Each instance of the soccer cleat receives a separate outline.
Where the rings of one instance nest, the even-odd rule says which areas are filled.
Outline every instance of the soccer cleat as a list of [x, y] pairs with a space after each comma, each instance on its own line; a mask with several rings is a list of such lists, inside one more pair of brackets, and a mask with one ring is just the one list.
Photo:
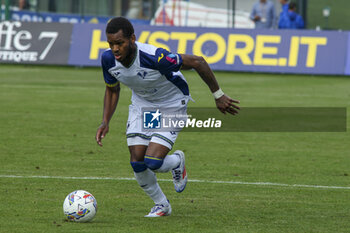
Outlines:
[[144, 216], [145, 217], [155, 217], [168, 216], [170, 215], [172, 211], [171, 206], [169, 202], [169, 201], [165, 204], [157, 204], [153, 207], [152, 208], [149, 214]]
[[185, 166], [185, 156], [184, 152], [178, 150], [173, 153], [176, 154], [180, 157], [180, 165], [176, 168], [172, 170], [173, 181], [176, 193], [177, 192], [181, 192], [185, 189], [187, 182], [187, 174]]

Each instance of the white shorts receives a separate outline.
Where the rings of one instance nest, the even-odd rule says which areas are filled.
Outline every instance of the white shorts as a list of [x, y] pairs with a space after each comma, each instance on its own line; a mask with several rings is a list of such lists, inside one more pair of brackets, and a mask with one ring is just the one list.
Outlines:
[[[152, 107], [156, 108], [162, 107], [157, 105], [153, 106], [150, 106], [149, 103], [140, 103], [137, 105], [131, 104], [129, 107], [129, 114], [127, 124], [126, 132], [127, 142], [128, 146], [141, 145], [148, 146], [150, 142], [156, 143], [165, 146], [171, 150], [177, 138], [179, 132], [171, 131], [166, 132], [162, 131], [147, 131], [143, 129], [143, 115], [142, 108], [148, 108]], [[182, 99], [184, 100], [179, 100], [173, 103], [167, 104], [166, 107], [178, 108], [181, 112], [186, 113], [187, 107], [188, 99]]]

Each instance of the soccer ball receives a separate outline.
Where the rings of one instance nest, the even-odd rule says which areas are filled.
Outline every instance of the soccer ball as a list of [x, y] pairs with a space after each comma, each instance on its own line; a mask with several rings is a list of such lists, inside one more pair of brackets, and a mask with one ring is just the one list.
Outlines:
[[69, 194], [65, 199], [63, 205], [63, 211], [66, 216], [70, 221], [81, 222], [87, 222], [92, 220], [96, 214], [97, 210], [97, 204], [96, 200], [92, 194], [86, 191], [82, 190], [78, 190]]

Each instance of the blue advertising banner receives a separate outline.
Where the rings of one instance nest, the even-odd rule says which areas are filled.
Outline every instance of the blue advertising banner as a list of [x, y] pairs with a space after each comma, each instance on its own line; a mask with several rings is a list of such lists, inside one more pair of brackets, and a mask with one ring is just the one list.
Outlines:
[[[44, 22], [49, 23], [53, 22], [64, 23], [83, 23], [106, 24], [111, 17], [101, 16], [84, 15], [74, 14], [67, 14], [47, 12], [37, 12], [25, 10], [10, 10], [11, 19], [12, 21], [33, 22]], [[149, 25], [151, 20], [130, 19], [133, 24], [142, 24]], [[2, 20], [5, 20], [4, 10], [2, 10], [0, 16], [2, 16]]]
[[102, 52], [109, 47], [106, 41], [105, 29], [105, 25], [99, 24], [94, 25], [90, 24], [73, 24], [73, 29], [71, 43], [70, 55], [68, 61], [68, 65], [89, 66], [100, 66], [100, 60]]
[[345, 75], [350, 75], [350, 31], [348, 34], [348, 40], [347, 53], [346, 64], [345, 71]]
[[[198, 28], [184, 27], [163, 27], [143, 25], [135, 25], [135, 33], [138, 41], [152, 44], [158, 47], [162, 47], [173, 52], [194, 54], [205, 57], [212, 70], [262, 72], [301, 73], [308, 74], [328, 74], [343, 75], [345, 70], [349, 34], [345, 32], [293, 30], [265, 30], [231, 29]], [[74, 65], [100, 66], [100, 54], [108, 47], [104, 31], [106, 25], [93, 25], [82, 24], [73, 26], [72, 45], [70, 53], [69, 64]]]
[[109, 19], [108, 17], [94, 16], [82, 16], [75, 14], [68, 14], [44, 12], [22, 11], [12, 10], [11, 13], [11, 20], [17, 21], [34, 22], [45, 22], [52, 23], [50, 22], [69, 23], [82, 23], [86, 22], [95, 23], [106, 24]]

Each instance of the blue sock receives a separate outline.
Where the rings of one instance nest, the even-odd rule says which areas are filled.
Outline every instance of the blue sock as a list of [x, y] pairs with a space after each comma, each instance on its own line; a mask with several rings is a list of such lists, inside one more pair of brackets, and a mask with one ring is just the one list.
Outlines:
[[147, 166], [146, 166], [144, 161], [141, 162], [137, 161], [135, 162], [130, 162], [131, 165], [135, 173], [137, 173], [145, 171], [147, 168]]
[[144, 159], [145, 167], [146, 165], [149, 169], [154, 170], [156, 170], [160, 168], [161, 167], [163, 163], [163, 159], [157, 158], [152, 156], [146, 155], [145, 155]]

